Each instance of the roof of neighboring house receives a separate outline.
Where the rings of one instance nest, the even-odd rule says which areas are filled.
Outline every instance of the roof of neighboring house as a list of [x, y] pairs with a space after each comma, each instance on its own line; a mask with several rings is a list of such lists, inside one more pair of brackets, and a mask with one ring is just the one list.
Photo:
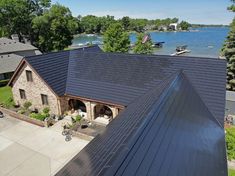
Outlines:
[[230, 101], [234, 101], [235, 103], [235, 92], [233, 91], [226, 91], [226, 100]]
[[104, 132], [93, 140], [77, 155], [56, 174], [56, 176], [83, 176], [87, 175], [92, 176], [136, 176], [157, 175], [159, 176], [168, 175], [172, 176], [177, 175], [183, 176], [194, 175], [217, 176], [227, 176], [227, 167], [224, 134], [224, 129], [213, 115], [205, 104], [197, 91], [184, 72], [179, 71], [173, 74], [134, 101], [119, 115], [109, 124]]
[[13, 72], [14, 72], [17, 67], [22, 59], [23, 57], [18, 55], [12, 54], [6, 54], [4, 55], [0, 55], [0, 74], [4, 73]]
[[37, 50], [38, 50], [37, 48], [31, 45], [18, 42], [17, 41], [2, 37], [1, 39], [0, 37], [0, 54], [9, 53], [20, 51]]
[[97, 52], [97, 47], [89, 47], [83, 51], [80, 49], [68, 51], [49, 53], [49, 54], [26, 57], [26, 61], [30, 64], [54, 91], [58, 96], [67, 95], [77, 96], [83, 98], [91, 99], [121, 106], [126, 106], [135, 99], [163, 81], [166, 77], [179, 70], [184, 70], [199, 93], [205, 103], [216, 118], [223, 124], [225, 93], [225, 76], [226, 62], [223, 60], [207, 58], [183, 57], [179, 57], [152, 55], [144, 55], [124, 54]]

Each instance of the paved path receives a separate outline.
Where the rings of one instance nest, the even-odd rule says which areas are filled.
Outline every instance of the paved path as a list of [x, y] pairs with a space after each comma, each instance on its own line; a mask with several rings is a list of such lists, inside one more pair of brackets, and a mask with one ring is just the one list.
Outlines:
[[61, 131], [56, 128], [56, 130], [53, 128], [45, 128], [39, 127], [23, 121], [9, 117], [4, 118], [0, 119], [0, 176], [48, 176], [53, 175], [60, 169], [70, 160], [83, 148], [90, 142], [88, 141], [76, 138], [73, 138], [70, 142], [65, 142], [65, 137], [61, 135]]

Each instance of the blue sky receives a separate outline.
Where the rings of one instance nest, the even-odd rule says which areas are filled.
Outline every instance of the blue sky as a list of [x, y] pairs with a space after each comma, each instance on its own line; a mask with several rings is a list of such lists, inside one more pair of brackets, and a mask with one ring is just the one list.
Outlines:
[[210, 24], [229, 24], [232, 20], [234, 13], [229, 12], [225, 9], [231, 4], [229, 0], [52, 0], [53, 3], [57, 2], [65, 6], [69, 7], [73, 14], [73, 16], [82, 15], [82, 16], [90, 14], [99, 16], [112, 15], [116, 18], [120, 18], [124, 16], [129, 16], [133, 18], [146, 18], [151, 19], [172, 17], [176, 17], [181, 20], [185, 20], [191, 23]]

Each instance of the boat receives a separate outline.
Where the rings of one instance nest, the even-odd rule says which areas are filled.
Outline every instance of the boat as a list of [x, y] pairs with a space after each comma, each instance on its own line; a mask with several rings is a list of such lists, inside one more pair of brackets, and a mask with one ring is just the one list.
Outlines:
[[154, 42], [152, 46], [152, 47], [159, 48], [163, 47], [163, 44], [166, 42]]
[[185, 53], [189, 53], [192, 51], [188, 50], [187, 49], [187, 45], [183, 45], [181, 46], [177, 46], [176, 48], [176, 52], [172, 54], [171, 55], [171, 56], [175, 56], [180, 55]]

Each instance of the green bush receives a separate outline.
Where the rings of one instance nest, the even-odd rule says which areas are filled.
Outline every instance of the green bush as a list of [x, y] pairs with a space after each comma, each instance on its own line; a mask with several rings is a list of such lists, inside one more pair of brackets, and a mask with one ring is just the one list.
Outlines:
[[226, 139], [227, 155], [229, 160], [235, 159], [235, 128], [233, 127], [231, 128], [227, 128], [226, 131]]
[[23, 106], [27, 111], [29, 108], [32, 104], [31, 102], [27, 101], [23, 104]]
[[18, 111], [19, 114], [23, 114], [27, 111], [23, 108], [22, 108]]
[[50, 108], [49, 107], [45, 107], [43, 110], [44, 115], [45, 114], [49, 114]]
[[80, 122], [82, 119], [83, 118], [79, 115], [77, 115], [76, 118], [76, 122]]
[[47, 116], [47, 114], [39, 113], [32, 113], [31, 112], [30, 117], [36, 119], [43, 121], [44, 121]]

